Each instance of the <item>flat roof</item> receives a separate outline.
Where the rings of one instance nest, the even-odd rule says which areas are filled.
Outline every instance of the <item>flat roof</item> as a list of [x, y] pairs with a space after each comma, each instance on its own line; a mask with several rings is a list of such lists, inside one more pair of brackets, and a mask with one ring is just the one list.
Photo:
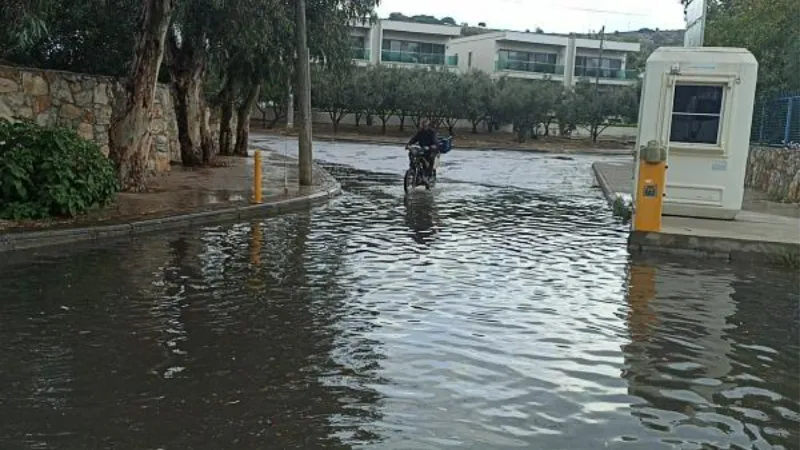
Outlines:
[[456, 37], [461, 35], [461, 26], [434, 24], [429, 24], [413, 22], [388, 20], [389, 19], [382, 19], [380, 21], [382, 29], [386, 30], [425, 34], [432, 34]]
[[[456, 43], [486, 40], [493, 40], [498, 41], [502, 40], [525, 43], [562, 46], [567, 46], [570, 36], [566, 35], [552, 34], [529, 32], [507, 31], [499, 31], [451, 39], [451, 43]], [[637, 52], [641, 49], [641, 44], [637, 42], [633, 43], [608, 40], [604, 40], [603, 45], [604, 50], [616, 51]], [[575, 38], [576, 47], [581, 48], [599, 49], [600, 45], [600, 39], [595, 39]]]

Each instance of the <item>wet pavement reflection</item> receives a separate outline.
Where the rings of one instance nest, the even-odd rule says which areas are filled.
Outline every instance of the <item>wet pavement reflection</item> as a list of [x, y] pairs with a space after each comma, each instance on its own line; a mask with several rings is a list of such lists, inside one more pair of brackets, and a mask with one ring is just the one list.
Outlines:
[[398, 449], [797, 448], [800, 423], [800, 314], [797, 276], [788, 271], [730, 266], [701, 261], [631, 259], [625, 249], [625, 226], [616, 223], [592, 186], [588, 166], [597, 159], [578, 156], [571, 160], [513, 152], [453, 152], [445, 162], [439, 188], [402, 195], [402, 151], [392, 163], [395, 149], [320, 144], [317, 154], [342, 182], [347, 193], [327, 206], [305, 213], [108, 245], [14, 256], [0, 266], [0, 448], [139, 448]]

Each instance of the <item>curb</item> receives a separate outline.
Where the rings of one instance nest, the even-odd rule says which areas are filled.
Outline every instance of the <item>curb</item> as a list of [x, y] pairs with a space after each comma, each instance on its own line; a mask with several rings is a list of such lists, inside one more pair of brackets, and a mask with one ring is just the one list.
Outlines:
[[342, 193], [341, 184], [322, 168], [314, 164], [314, 169], [323, 176], [325, 180], [321, 187], [313, 193], [293, 198], [251, 205], [234, 206], [229, 208], [170, 216], [161, 218], [136, 221], [122, 224], [94, 226], [78, 228], [0, 234], [0, 253], [54, 246], [62, 244], [102, 240], [111, 238], [132, 237], [157, 232], [191, 228], [201, 225], [241, 221], [258, 217], [266, 217], [306, 208], [325, 203]]
[[610, 184], [599, 168], [598, 169], [597, 163], [593, 163], [591, 166], [596, 179], [603, 193], [603, 194], [610, 206], [612, 206], [619, 196], [616, 192], [611, 189]]
[[636, 231], [632, 231], [628, 240], [628, 248], [632, 253], [645, 254], [657, 253], [693, 257], [704, 257], [717, 258], [740, 264], [767, 264], [788, 267], [800, 267], [800, 244], [764, 241], [750, 241], [741, 239], [717, 237], [713, 238], [659, 232], [659, 233]]

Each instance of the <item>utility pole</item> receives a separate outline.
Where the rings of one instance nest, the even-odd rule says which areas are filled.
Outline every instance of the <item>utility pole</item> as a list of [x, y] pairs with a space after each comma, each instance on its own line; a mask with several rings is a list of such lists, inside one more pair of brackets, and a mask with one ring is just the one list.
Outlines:
[[600, 74], [601, 76], [603, 58], [604, 42], [604, 32], [605, 26], [602, 26], [600, 30], [600, 41], [599, 50], [598, 65], [595, 83], [595, 96], [599, 88]]
[[300, 186], [311, 186], [313, 181], [312, 170], [312, 132], [311, 109], [310, 70], [309, 52], [307, 42], [306, 5], [306, 0], [296, 0], [296, 8], [297, 68], [297, 96], [300, 115], [299, 134], [298, 140], [299, 144], [298, 161], [299, 159], [298, 178]]

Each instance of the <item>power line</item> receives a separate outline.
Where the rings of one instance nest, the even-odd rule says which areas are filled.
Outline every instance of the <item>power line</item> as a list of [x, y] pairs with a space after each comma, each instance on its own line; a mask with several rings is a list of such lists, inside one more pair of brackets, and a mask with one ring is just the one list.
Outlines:
[[[557, 9], [571, 11], [575, 11], [588, 12], [597, 14], [633, 16], [645, 17], [650, 15], [646, 13], [634, 12], [627, 12], [623, 11], [589, 8], [574, 7], [558, 5], [548, 5], [547, 9]], [[525, 2], [522, 0], [498, 0], [502, 3], [510, 3], [518, 5], [529, 4], [531, 2]]]

